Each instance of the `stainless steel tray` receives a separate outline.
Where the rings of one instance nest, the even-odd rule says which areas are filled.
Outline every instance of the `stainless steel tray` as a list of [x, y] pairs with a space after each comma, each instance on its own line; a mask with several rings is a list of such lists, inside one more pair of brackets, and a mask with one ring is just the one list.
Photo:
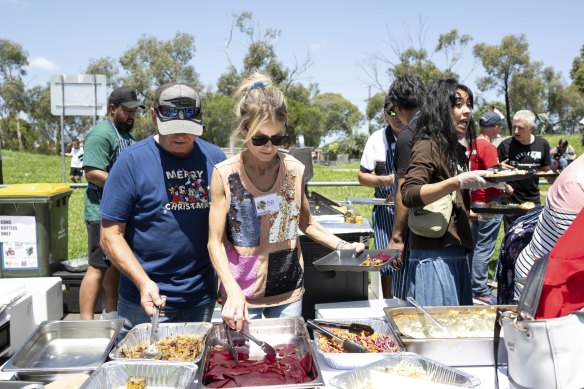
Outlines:
[[[369, 388], [377, 389], [395, 387], [399, 387], [399, 385], [393, 385], [392, 378], [396, 378], [400, 375], [390, 372], [399, 366], [412, 366], [423, 371], [426, 378], [419, 378], [431, 382], [462, 387], [475, 387], [481, 384], [480, 380], [473, 376], [422, 356], [410, 353], [395, 353], [379, 361], [351, 371], [336, 376], [329, 380], [330, 384], [340, 389]], [[391, 374], [391, 378], [387, 377]]]
[[[528, 179], [533, 177], [535, 172], [534, 170], [527, 170], [526, 173], [522, 174], [513, 174], [502, 176], [497, 176], [493, 177], [489, 176], [485, 176], [483, 177], [486, 181], [493, 182], [497, 183], [502, 182], [516, 181]], [[520, 170], [517, 170], [522, 172], [526, 170], [524, 170], [518, 169]]]
[[[391, 260], [395, 258], [397, 254], [397, 250], [365, 250], [360, 253], [356, 253], [352, 250], [336, 250], [323, 257], [313, 262], [313, 266], [320, 271], [353, 271], [357, 272], [370, 271], [379, 271], [384, 268], [389, 267]], [[387, 254], [391, 257], [381, 265], [373, 266], [358, 266], [369, 257], [373, 257], [381, 253]]]
[[471, 206], [471, 210], [475, 213], [480, 214], [493, 214], [516, 215], [523, 215], [531, 211], [533, 208], [528, 209], [524, 208], [520, 208], [518, 204], [499, 204], [495, 206], [490, 206], [486, 204], [475, 204]]
[[[398, 308], [383, 308], [391, 327], [396, 331], [407, 351], [419, 354], [450, 366], [480, 366], [493, 365], [494, 361], [493, 354], [493, 334], [480, 337], [436, 338], [414, 338], [403, 332], [407, 332], [396, 324], [396, 315], [418, 315], [424, 323], [423, 314], [413, 307], [402, 307]], [[435, 307], [424, 307], [440, 321], [440, 315], [453, 311], [463, 315], [486, 309], [494, 312], [497, 307], [514, 310], [517, 306], [509, 305], [500, 306], [457, 306]], [[500, 342], [498, 354], [500, 363], [507, 364], [507, 352], [503, 342]], [[456, 336], [457, 334], [456, 328], [449, 327], [447, 323], [442, 323]], [[492, 324], [494, 332], [494, 320]]]
[[123, 320], [95, 320], [93, 321], [46, 321], [42, 322], [20, 348], [3, 367], [1, 371], [17, 373], [17, 378], [46, 382], [65, 377], [70, 375], [94, 371], [104, 362], [123, 325]]
[[380, 205], [393, 206], [395, 202], [391, 201], [387, 201], [386, 199], [382, 198], [370, 198], [350, 197], [346, 197], [347, 202], [351, 204], [361, 204], [376, 205]]
[[[265, 319], [261, 320], [252, 320], [249, 326], [249, 332], [258, 338], [265, 341], [273, 346], [281, 344], [295, 344], [297, 352], [299, 356], [304, 356], [309, 353], [312, 359], [312, 374], [310, 377], [312, 381], [300, 384], [270, 385], [269, 389], [285, 389], [308, 388], [325, 386], [324, 378], [316, 361], [316, 356], [303, 318], [299, 317], [297, 318]], [[212, 349], [224, 349], [227, 341], [225, 332], [222, 324], [215, 324], [209, 334], [206, 345], [207, 350], [204, 354], [200, 365], [198, 381], [200, 389], [209, 389], [208, 383], [204, 378], [209, 368], [209, 351]], [[254, 360], [259, 360], [263, 358], [265, 354], [255, 343], [250, 342], [248, 347], [249, 359]]]
[[46, 386], [41, 382], [25, 381], [0, 381], [0, 389], [24, 389], [22, 388], [29, 389], [42, 389]]
[[147, 388], [151, 389], [160, 388], [166, 389], [171, 388], [188, 389], [195, 379], [197, 370], [197, 365], [189, 363], [184, 363], [160, 361], [138, 361], [130, 360], [120, 361], [106, 362], [99, 368], [83, 383], [79, 389], [100, 389], [104, 388], [125, 389], [128, 378], [132, 376], [144, 377], [146, 382]]
[[[329, 366], [336, 369], [351, 369], [363, 366], [381, 359], [395, 352], [377, 353], [334, 353], [326, 352], [322, 350], [316, 336], [314, 337], [315, 348]], [[374, 329], [376, 333], [384, 335], [395, 340], [398, 351], [405, 351], [405, 348], [399, 337], [389, 325], [385, 321], [376, 319], [326, 319], [328, 321], [346, 324], [354, 323], [365, 324], [370, 326]], [[326, 329], [333, 328], [322, 324], [320, 325]]]
[[[158, 338], [161, 340], [165, 338], [170, 338], [180, 334], [199, 335], [203, 337], [203, 351], [206, 338], [213, 325], [206, 322], [186, 322], [182, 323], [160, 323], [158, 329]], [[134, 326], [109, 354], [109, 358], [113, 360], [132, 360], [123, 355], [122, 348], [125, 346], [133, 348], [141, 344], [148, 344], [150, 339], [150, 334], [151, 324], [145, 323]], [[186, 361], [196, 363], [201, 360], [202, 352], [191, 361]]]
[[75, 259], [72, 259], [60, 262], [64, 266], [67, 271], [74, 272], [83, 272], [87, 270], [89, 265], [88, 260], [88, 258], [79, 258]]

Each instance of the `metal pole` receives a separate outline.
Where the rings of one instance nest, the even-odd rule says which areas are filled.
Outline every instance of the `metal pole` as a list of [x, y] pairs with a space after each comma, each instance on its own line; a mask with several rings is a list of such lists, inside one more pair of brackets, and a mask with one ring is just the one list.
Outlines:
[[2, 156], [1, 149], [2, 147], [1, 142], [2, 138], [0, 136], [0, 185], [4, 184], [3, 177], [2, 160]]
[[[371, 99], [371, 88], [372, 84], [369, 84], [368, 87], [368, 97], [367, 104], [369, 104]], [[368, 121], [368, 133], [370, 134], [372, 133], [371, 128], [371, 119], [369, 116]]]
[[94, 94], [94, 113], [92, 123], [92, 127], [95, 127], [96, 123], [97, 113], [97, 85], [96, 76], [97, 75], [93, 74], [93, 78]]
[[61, 124], [61, 145], [62, 167], [62, 182], [66, 184], [66, 176], [65, 169], [66, 171], [65, 162], [65, 156], [64, 133], [64, 125], [65, 103], [65, 79], [63, 75], [61, 77], [62, 85], [61, 83], [62, 93], [62, 106], [60, 122]]

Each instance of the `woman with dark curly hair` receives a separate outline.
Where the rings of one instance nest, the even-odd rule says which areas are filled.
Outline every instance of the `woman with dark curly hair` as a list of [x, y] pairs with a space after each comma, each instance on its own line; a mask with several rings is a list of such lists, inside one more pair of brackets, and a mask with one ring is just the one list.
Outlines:
[[473, 249], [472, 235], [467, 214], [470, 201], [468, 189], [477, 189], [502, 186], [485, 181], [483, 177], [488, 172], [479, 170], [468, 171], [469, 162], [465, 152], [466, 148], [458, 141], [465, 139], [472, 145], [474, 138], [474, 123], [472, 118], [473, 96], [469, 88], [452, 79], [434, 81], [429, 85], [416, 127], [410, 162], [402, 188], [403, 203], [410, 208], [422, 207], [450, 194], [454, 194], [452, 213], [442, 237], [428, 237], [419, 235], [412, 230], [410, 244], [410, 257], [408, 262], [407, 295], [415, 298], [420, 304], [432, 306], [457, 305], [472, 305], [472, 294], [470, 269], [466, 254]]

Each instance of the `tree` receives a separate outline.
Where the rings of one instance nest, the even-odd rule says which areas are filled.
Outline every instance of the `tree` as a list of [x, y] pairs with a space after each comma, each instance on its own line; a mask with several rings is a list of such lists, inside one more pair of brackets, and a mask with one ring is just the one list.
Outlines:
[[201, 137], [210, 142], [223, 147], [228, 146], [232, 128], [232, 124], [234, 120], [234, 114], [233, 112], [234, 102], [232, 98], [216, 92], [207, 92], [202, 98], [204, 131]]
[[[48, 85], [44, 86], [35, 86], [27, 91], [27, 114], [30, 120], [31, 125], [36, 129], [36, 138], [35, 151], [46, 153], [58, 153], [60, 150], [60, 143], [55, 141], [60, 138], [60, 120], [58, 116], [54, 116], [51, 112], [50, 89]], [[66, 117], [67, 120], [72, 117]]]
[[305, 146], [318, 147], [323, 136], [323, 131], [324, 115], [318, 108], [302, 101], [295, 100], [294, 98], [287, 98], [288, 108], [288, 133], [293, 145], [298, 135], [302, 134], [304, 137]]
[[510, 112], [515, 112], [524, 109], [530, 110], [535, 113], [540, 113], [548, 110], [544, 106], [544, 83], [541, 77], [542, 67], [542, 63], [538, 62], [533, 62], [526, 65], [522, 71], [517, 73], [510, 79], [508, 92], [509, 96]]
[[400, 54], [399, 63], [395, 64], [393, 68], [388, 69], [388, 73], [395, 78], [408, 74], [412, 74], [418, 77], [424, 85], [425, 85], [436, 79], [453, 78], [457, 78], [456, 74], [449, 71], [441, 71], [428, 56], [426, 49], [419, 49], [409, 48]]
[[572, 68], [570, 71], [570, 75], [573, 81], [574, 86], [578, 92], [584, 95], [584, 44], [580, 50], [580, 56], [575, 58], [574, 57]]
[[[232, 96], [243, 79], [253, 72], [259, 72], [271, 78], [272, 82], [283, 91], [286, 97], [288, 106], [288, 126], [289, 144], [295, 144], [298, 135], [303, 135], [306, 145], [317, 146], [325, 133], [324, 121], [324, 115], [313, 101], [314, 96], [318, 94], [318, 87], [315, 83], [306, 87], [297, 80], [312, 64], [309, 54], [302, 63], [294, 62], [293, 66], [289, 68], [283, 65], [279, 60], [275, 49], [275, 45], [281, 34], [280, 30], [270, 29], [260, 30], [254, 20], [251, 12], [243, 12], [233, 16], [233, 22], [228, 36], [225, 43], [225, 51], [229, 64], [225, 73], [221, 75], [217, 83], [218, 93], [227, 96]], [[238, 31], [248, 39], [249, 45], [242, 59], [242, 63], [239, 67], [231, 57], [230, 47], [234, 31]], [[352, 125], [347, 123], [345, 127], [349, 127]]]
[[457, 29], [452, 29], [451, 31], [439, 35], [438, 42], [434, 52], [441, 52], [444, 54], [447, 66], [444, 71], [446, 73], [455, 76], [454, 70], [453, 70], [463, 57], [463, 53], [465, 48], [473, 38], [467, 34], [460, 35]]
[[0, 39], [0, 81], [15, 77], [21, 77], [26, 75], [26, 71], [25, 67], [28, 66], [28, 55], [19, 44], [10, 41], [5, 39]]
[[120, 72], [117, 61], [110, 57], [104, 57], [96, 59], [91, 58], [86, 68], [85, 72], [86, 74], [105, 75], [106, 77], [107, 88], [111, 90], [121, 86]]
[[[230, 31], [225, 43], [225, 51], [229, 64], [227, 72], [221, 76], [217, 84], [221, 93], [232, 95], [240, 81], [252, 72], [260, 72], [270, 77], [285, 93], [290, 86], [297, 82], [298, 78], [313, 64], [309, 53], [301, 64], [295, 60], [294, 67], [286, 68], [278, 59], [275, 49], [275, 45], [281, 34], [280, 30], [269, 28], [261, 30], [253, 19], [253, 13], [245, 11], [238, 14], [234, 14]], [[240, 31], [250, 42], [242, 62], [242, 66], [238, 68], [231, 57], [230, 47], [235, 29]]]
[[[5, 39], [0, 39], [0, 118], [8, 118], [14, 120], [3, 120], [2, 133], [7, 135], [9, 124], [14, 124], [16, 131], [18, 149], [23, 149], [23, 144], [21, 130], [20, 126], [21, 122], [19, 115], [25, 104], [25, 87], [22, 78], [26, 73], [25, 67], [28, 66], [28, 61], [27, 54], [20, 45]], [[4, 136], [2, 136], [1, 143], [5, 142]]]
[[362, 115], [356, 106], [339, 94], [333, 93], [325, 93], [315, 96], [312, 100], [312, 104], [316, 107], [320, 109], [324, 117], [324, 131], [322, 135], [328, 135], [334, 133], [347, 135], [349, 136], [353, 135], [353, 130], [360, 125], [362, 119]]
[[424, 25], [420, 20], [415, 39], [407, 32], [407, 41], [405, 49], [388, 31], [389, 45], [390, 51], [393, 55], [389, 57], [383, 54], [376, 54], [370, 60], [368, 65], [363, 68], [371, 82], [375, 83], [380, 91], [386, 90], [386, 83], [380, 80], [377, 64], [381, 63], [390, 80], [406, 74], [412, 74], [416, 76], [425, 84], [437, 79], [450, 78], [458, 79], [459, 75], [455, 71], [455, 67], [461, 60], [466, 47], [473, 38], [467, 34], [460, 34], [457, 29], [453, 29], [446, 33], [440, 34], [432, 54], [443, 54], [445, 59], [444, 66], [437, 66], [425, 44], [425, 29]]
[[369, 134], [371, 134], [379, 128], [383, 128], [387, 125], [385, 119], [383, 108], [385, 101], [385, 97], [386, 93], [377, 93], [368, 100], [366, 108], [366, 118], [370, 125], [368, 129]]
[[144, 36], [138, 40], [136, 46], [132, 47], [122, 54], [120, 61], [121, 66], [128, 74], [120, 79], [124, 84], [135, 88], [142, 97], [151, 99], [150, 92], [156, 87], [169, 82], [183, 82], [194, 86], [202, 93], [202, 86], [194, 67], [190, 63], [196, 50], [193, 35], [177, 32], [172, 40], [163, 41], [154, 37]]
[[322, 149], [325, 154], [348, 154], [350, 159], [360, 158], [368, 138], [368, 136], [364, 134], [357, 134], [357, 135], [341, 140], [331, 143], [327, 145]]
[[524, 35], [517, 36], [509, 35], [502, 38], [501, 44], [497, 45], [488, 45], [485, 43], [480, 43], [474, 46], [473, 51], [474, 55], [481, 61], [487, 75], [481, 78], [477, 81], [477, 85], [481, 91], [495, 89], [504, 96], [506, 117], [508, 126], [511, 132], [512, 125], [511, 118], [510, 89], [512, 80], [517, 74], [521, 74], [528, 66], [530, 62], [528, 51], [528, 44]]

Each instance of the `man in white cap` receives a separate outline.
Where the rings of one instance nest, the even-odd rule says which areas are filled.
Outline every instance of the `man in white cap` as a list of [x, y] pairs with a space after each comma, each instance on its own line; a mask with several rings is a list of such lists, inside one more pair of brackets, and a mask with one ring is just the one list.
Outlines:
[[104, 190], [102, 205], [102, 246], [112, 261], [121, 271], [118, 311], [126, 320], [125, 326], [129, 328], [148, 321], [156, 306], [164, 310], [165, 314], [160, 321], [181, 322], [193, 322], [210, 321], [216, 301], [217, 279], [207, 251], [210, 177], [215, 164], [224, 160], [225, 156], [220, 148], [198, 138], [203, 132], [201, 101], [197, 92], [189, 85], [177, 83], [164, 84], [156, 90], [153, 106], [150, 110], [153, 125], [158, 133], [129, 148], [118, 160], [111, 172]]

